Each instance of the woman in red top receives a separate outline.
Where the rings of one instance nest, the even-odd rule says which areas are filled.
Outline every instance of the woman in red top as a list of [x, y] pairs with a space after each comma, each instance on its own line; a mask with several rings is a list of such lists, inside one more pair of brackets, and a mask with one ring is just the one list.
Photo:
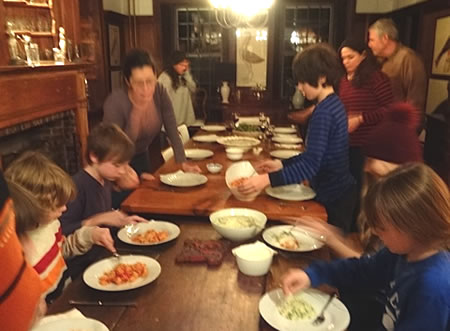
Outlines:
[[[358, 192], [360, 192], [362, 183], [362, 175], [364, 163], [364, 156], [361, 149], [365, 145], [367, 137], [371, 131], [380, 121], [388, 106], [394, 100], [389, 78], [384, 74], [381, 71], [375, 57], [364, 41], [360, 41], [352, 39], [346, 39], [341, 45], [339, 49], [339, 54], [342, 60], [346, 73], [341, 79], [339, 89], [339, 96], [346, 109], [348, 116], [350, 170], [352, 174], [356, 179]], [[354, 225], [359, 212], [359, 204], [357, 204], [354, 214]]]

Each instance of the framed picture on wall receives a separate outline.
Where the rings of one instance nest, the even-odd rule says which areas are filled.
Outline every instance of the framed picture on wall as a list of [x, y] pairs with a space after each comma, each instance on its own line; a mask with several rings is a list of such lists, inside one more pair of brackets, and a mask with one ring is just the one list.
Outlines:
[[260, 29], [250, 28], [241, 28], [236, 30], [236, 62], [237, 66], [236, 71], [236, 85], [240, 87], [255, 87], [259, 86], [264, 88], [266, 87], [267, 67], [267, 28]]
[[430, 114], [436, 111], [439, 112], [444, 111], [440, 108], [445, 107], [443, 103], [448, 99], [449, 95], [449, 84], [450, 80], [440, 79], [436, 79], [430, 78], [428, 84], [428, 90], [426, 104], [426, 114]]
[[437, 18], [436, 23], [433, 57], [432, 70], [432, 74], [437, 75], [443, 75], [450, 76], [450, 16]]
[[109, 48], [110, 66], [112, 67], [121, 65], [120, 42], [120, 30], [119, 26], [110, 24], [108, 25], [109, 43]]

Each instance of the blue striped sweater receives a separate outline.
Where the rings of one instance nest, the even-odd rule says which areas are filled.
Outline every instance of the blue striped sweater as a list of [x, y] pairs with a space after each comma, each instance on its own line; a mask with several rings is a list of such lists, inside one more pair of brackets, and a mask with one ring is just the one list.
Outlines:
[[336, 94], [331, 94], [319, 103], [316, 107], [309, 122], [308, 131], [305, 143], [305, 152], [299, 155], [283, 161], [283, 169], [269, 174], [270, 181], [272, 186], [278, 186], [299, 183], [305, 180], [309, 180], [312, 187], [317, 193], [316, 200], [322, 203], [326, 203], [333, 202], [355, 182], [349, 171], [348, 142], [348, 123], [345, 108]]

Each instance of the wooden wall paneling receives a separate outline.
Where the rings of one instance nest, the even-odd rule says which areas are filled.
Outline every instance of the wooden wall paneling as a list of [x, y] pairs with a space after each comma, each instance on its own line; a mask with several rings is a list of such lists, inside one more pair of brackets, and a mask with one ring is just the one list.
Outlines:
[[5, 33], [5, 10], [4, 6], [3, 1], [0, 1], [0, 66], [2, 66], [7, 65], [9, 61], [8, 40], [8, 39]]

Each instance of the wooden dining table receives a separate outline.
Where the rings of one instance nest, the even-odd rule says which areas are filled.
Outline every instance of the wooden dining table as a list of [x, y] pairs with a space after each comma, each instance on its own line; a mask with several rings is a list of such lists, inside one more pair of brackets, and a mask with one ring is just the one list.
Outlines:
[[[209, 266], [205, 263], [177, 263], [176, 258], [183, 249], [185, 241], [189, 239], [212, 240], [224, 239], [213, 229], [208, 219], [209, 213], [222, 208], [233, 207], [244, 207], [257, 209], [265, 213], [271, 219], [265, 226], [279, 225], [279, 215], [291, 216], [308, 215], [326, 219], [326, 213], [321, 205], [313, 201], [293, 202], [276, 200], [263, 193], [252, 202], [244, 202], [236, 200], [227, 189], [224, 180], [224, 171], [232, 163], [224, 157], [223, 146], [216, 144], [195, 143], [191, 140], [185, 148], [207, 148], [214, 151], [214, 156], [209, 159], [195, 162], [204, 170], [207, 162], [219, 162], [225, 167], [222, 172], [214, 175], [208, 174], [208, 181], [205, 185], [194, 188], [176, 188], [167, 186], [156, 180], [143, 183], [123, 204], [123, 209], [129, 212], [138, 213], [145, 217], [168, 221], [178, 225], [181, 233], [176, 239], [163, 244], [148, 246], [137, 246], [124, 243], [115, 238], [116, 248], [121, 255], [131, 254], [152, 257], [161, 265], [161, 273], [158, 278], [149, 284], [132, 290], [112, 292], [101, 291], [91, 288], [80, 278], [73, 281], [64, 292], [49, 308], [49, 314], [60, 313], [76, 306], [85, 316], [101, 321], [112, 331], [151, 330], [172, 331], [176, 330], [215, 331], [228, 330], [263, 331], [274, 330], [259, 314], [259, 302], [264, 293], [279, 287], [281, 276], [290, 268], [304, 268], [313, 261], [330, 259], [329, 251], [326, 246], [310, 252], [291, 252], [280, 250], [274, 257], [269, 272], [263, 276], [247, 276], [239, 271], [231, 249], [243, 243], [230, 242], [222, 263], [218, 266]], [[137, 307], [78, 306], [69, 304], [69, 300], [114, 302], [118, 304], [125, 301], [133, 301]], [[169, 161], [159, 169], [156, 175], [175, 171], [178, 167], [173, 161]], [[249, 152], [243, 157], [253, 162], [264, 158], [270, 146], [264, 146], [264, 154], [257, 156]], [[245, 243], [263, 240], [261, 233]], [[105, 250], [99, 260], [112, 255]]]
[[[225, 173], [227, 168], [235, 162], [227, 158], [224, 146], [217, 143], [210, 143], [196, 142], [192, 139], [185, 145], [185, 149], [207, 149], [214, 153], [212, 157], [190, 162], [199, 166], [203, 173], [207, 176], [208, 180], [205, 184], [194, 187], [184, 188], [169, 186], [159, 180], [160, 175], [174, 172], [180, 169], [180, 165], [172, 158], [161, 166], [155, 174], [155, 180], [145, 181], [122, 203], [121, 209], [130, 213], [142, 213], [164, 215], [207, 216], [220, 209], [238, 207], [256, 209], [265, 214], [270, 220], [276, 220], [288, 216], [310, 216], [326, 220], [327, 216], [324, 206], [313, 200], [305, 201], [289, 201], [279, 200], [269, 196], [264, 191], [259, 194], [254, 201], [240, 201], [234, 197], [225, 182]], [[269, 152], [277, 148], [271, 141], [267, 140], [261, 143], [262, 151], [259, 155], [255, 155], [251, 149], [245, 153], [242, 160], [247, 160], [254, 163], [270, 157]], [[219, 174], [209, 174], [206, 168], [206, 163], [220, 163], [223, 167]], [[219, 132], [218, 135], [225, 135], [228, 133]], [[197, 134], [209, 134], [202, 131]]]

